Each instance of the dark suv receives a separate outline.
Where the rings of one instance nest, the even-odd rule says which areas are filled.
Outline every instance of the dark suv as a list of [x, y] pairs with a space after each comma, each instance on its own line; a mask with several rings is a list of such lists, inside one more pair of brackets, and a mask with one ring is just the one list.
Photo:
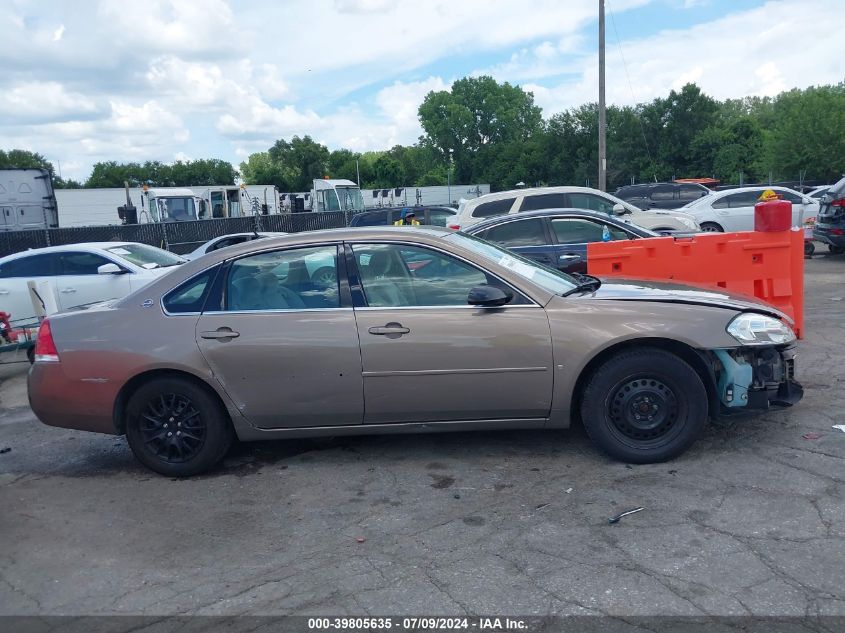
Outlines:
[[401, 213], [404, 208], [412, 209], [417, 220], [423, 225], [446, 226], [448, 220], [458, 212], [454, 208], [442, 206], [411, 206], [409, 207], [385, 208], [359, 213], [353, 216], [349, 223], [349, 227], [378, 226], [391, 225], [402, 218]]
[[688, 183], [645, 183], [620, 187], [614, 195], [643, 210], [656, 209], [677, 209], [698, 199], [709, 194], [710, 190], [700, 184]]
[[813, 231], [813, 238], [818, 241], [826, 243], [831, 253], [836, 254], [845, 253], [845, 177], [828, 189], [820, 201], [820, 208]]

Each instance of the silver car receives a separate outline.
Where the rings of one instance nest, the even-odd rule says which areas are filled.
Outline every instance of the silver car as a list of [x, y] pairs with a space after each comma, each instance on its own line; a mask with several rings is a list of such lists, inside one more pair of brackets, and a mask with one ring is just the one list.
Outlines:
[[785, 316], [767, 305], [717, 292], [672, 285], [571, 276], [540, 265], [477, 238], [441, 229], [388, 227], [318, 231], [258, 240], [207, 254], [124, 299], [86, 310], [55, 315], [42, 325], [29, 378], [29, 397], [35, 414], [48, 425], [125, 435], [136, 457], [153, 470], [175, 477], [204, 472], [220, 461], [232, 441], [331, 435], [489, 429], [566, 428], [579, 417], [596, 445], [615, 458], [635, 463], [673, 459], [693, 443], [709, 416], [796, 403], [803, 393], [793, 378], [795, 338]]

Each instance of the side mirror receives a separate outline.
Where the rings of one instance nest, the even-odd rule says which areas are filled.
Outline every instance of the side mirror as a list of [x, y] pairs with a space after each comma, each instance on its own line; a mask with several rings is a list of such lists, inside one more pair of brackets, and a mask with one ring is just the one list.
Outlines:
[[102, 265], [97, 268], [98, 275], [117, 275], [126, 273], [127, 271], [116, 264], [112, 263], [108, 263]]
[[612, 208], [612, 215], [623, 215], [631, 212], [624, 206], [620, 203], [616, 203]]
[[480, 285], [471, 289], [468, 295], [467, 302], [470, 305], [474, 305], [482, 307], [494, 307], [503, 306], [513, 299], [513, 293], [509, 291], [507, 293], [501, 289], [497, 287], [489, 285]]
[[802, 200], [802, 204], [807, 205], [811, 204], [813, 203], [813, 199], [808, 197], [804, 197]]

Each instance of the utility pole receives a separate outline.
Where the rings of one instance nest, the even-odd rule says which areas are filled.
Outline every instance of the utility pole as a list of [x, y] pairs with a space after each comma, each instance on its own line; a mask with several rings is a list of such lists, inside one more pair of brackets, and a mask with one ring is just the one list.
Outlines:
[[599, 146], [598, 155], [598, 188], [602, 191], [606, 191], [606, 171], [607, 167], [606, 154], [606, 114], [605, 91], [605, 0], [599, 0], [599, 86], [598, 139]]

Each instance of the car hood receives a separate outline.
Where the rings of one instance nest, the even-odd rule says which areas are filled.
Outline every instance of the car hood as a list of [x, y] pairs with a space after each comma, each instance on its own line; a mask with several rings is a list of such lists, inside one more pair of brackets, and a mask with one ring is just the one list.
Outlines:
[[721, 290], [660, 281], [651, 281], [615, 278], [604, 279], [601, 287], [596, 291], [579, 295], [582, 299], [592, 300], [641, 301], [709, 306], [740, 311], [753, 311], [768, 314], [784, 320], [789, 323], [794, 322], [789, 316], [775, 308], [750, 297]]

